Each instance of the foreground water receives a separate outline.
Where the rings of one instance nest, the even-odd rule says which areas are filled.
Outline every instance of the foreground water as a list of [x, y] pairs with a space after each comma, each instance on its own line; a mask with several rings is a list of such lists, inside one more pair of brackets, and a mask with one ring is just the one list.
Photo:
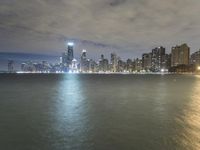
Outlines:
[[200, 150], [200, 76], [184, 75], [85, 75], [32, 75], [28, 74], [26, 75], [0, 75], [0, 149], [5, 150], [66, 150], [70, 149], [77, 150], [160, 150]]

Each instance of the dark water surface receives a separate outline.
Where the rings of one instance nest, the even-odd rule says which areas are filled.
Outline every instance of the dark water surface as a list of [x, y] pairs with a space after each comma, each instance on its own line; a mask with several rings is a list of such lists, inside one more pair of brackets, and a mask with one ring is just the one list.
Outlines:
[[25, 75], [0, 75], [0, 150], [66, 150], [70, 149], [77, 150], [200, 150], [200, 76], [184, 75], [69, 75], [52, 75], [38, 74], [33, 75], [29, 74]]

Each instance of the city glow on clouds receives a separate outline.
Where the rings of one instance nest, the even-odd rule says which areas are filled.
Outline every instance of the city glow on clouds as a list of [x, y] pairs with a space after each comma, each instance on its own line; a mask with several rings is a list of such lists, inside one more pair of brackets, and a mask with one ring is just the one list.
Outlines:
[[199, 42], [200, 40], [200, 1], [198, 0], [28, 0], [0, 0], [0, 52], [20, 52], [37, 53], [60, 54], [64, 49], [66, 40], [72, 41], [76, 44], [75, 55], [79, 55], [84, 47], [90, 55], [94, 57], [98, 53], [114, 51], [124, 57], [133, 56], [139, 56], [144, 52], [150, 51], [153, 47], [163, 45], [169, 51], [171, 47], [177, 44], [188, 43], [194, 52], [200, 48]]

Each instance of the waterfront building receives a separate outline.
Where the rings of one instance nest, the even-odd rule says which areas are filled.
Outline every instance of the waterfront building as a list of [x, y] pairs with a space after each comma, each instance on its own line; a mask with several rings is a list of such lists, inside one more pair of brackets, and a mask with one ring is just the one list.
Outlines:
[[165, 48], [161, 46], [162, 47], [157, 47], [152, 50], [152, 54], [151, 65], [151, 70], [154, 72], [160, 72], [161, 70], [162, 68], [163, 70], [165, 58]]
[[151, 70], [152, 64], [152, 53], [146, 53], [142, 55], [142, 66], [143, 70], [147, 71]]
[[69, 41], [67, 45], [68, 45], [67, 53], [68, 65], [71, 65], [72, 61], [74, 58], [74, 52], [73, 51], [74, 43], [70, 42]]
[[189, 64], [190, 48], [186, 45], [188, 44], [183, 44], [179, 46], [172, 47], [171, 54], [171, 63], [172, 67], [174, 67], [180, 65], [187, 65]]
[[9, 60], [8, 63], [8, 72], [11, 72], [9, 73], [14, 72], [14, 61], [13, 60]]
[[88, 65], [87, 54], [86, 56], [87, 51], [84, 49], [83, 48], [81, 56], [80, 69], [81, 72], [87, 72], [88, 70]]
[[101, 72], [105, 72], [109, 71], [109, 63], [108, 59], [105, 59], [103, 54], [102, 54], [100, 59], [99, 62], [99, 71]]
[[134, 67], [133, 65], [134, 71], [139, 72], [143, 69], [142, 66], [142, 59], [137, 58], [138, 59], [135, 59], [133, 63]]
[[91, 59], [89, 59], [89, 64], [88, 62], [89, 66], [89, 73], [96, 72], [98, 71], [97, 63], [93, 60]]
[[200, 65], [200, 49], [199, 51], [192, 53], [190, 59], [190, 64], [195, 65], [193, 66], [199, 67]]
[[118, 57], [118, 61], [117, 72], [126, 72], [127, 71], [126, 66], [126, 62], [125, 62], [119, 58]]
[[27, 63], [21, 63], [21, 71], [25, 72], [26, 64]]
[[111, 72], [117, 72], [117, 57], [116, 53], [111, 53], [111, 65], [110, 66]]
[[133, 63], [131, 59], [127, 59], [126, 64], [126, 69], [128, 72], [132, 72], [133, 70]]
[[63, 52], [65, 53], [62, 53], [62, 64], [61, 65], [62, 71], [67, 72], [68, 70], [68, 59], [67, 52]]
[[165, 69], [163, 70], [168, 71], [170, 69], [171, 65], [171, 54], [165, 54], [165, 56], [163, 64], [163, 68], [161, 69]]
[[69, 71], [77, 73], [78, 71], [78, 64], [76, 59], [74, 58], [72, 61], [72, 63], [70, 67], [72, 69]]
[[74, 43], [70, 42], [68, 42], [67, 45], [67, 50], [63, 53], [62, 54], [62, 58], [61, 56], [60, 60], [62, 71], [67, 72], [71, 69], [72, 63], [73, 58], [74, 60], [74, 54], [73, 50], [74, 46]]

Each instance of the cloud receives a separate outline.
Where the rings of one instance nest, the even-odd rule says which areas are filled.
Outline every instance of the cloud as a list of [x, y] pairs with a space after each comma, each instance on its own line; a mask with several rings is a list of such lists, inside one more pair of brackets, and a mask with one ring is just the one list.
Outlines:
[[200, 19], [198, 14], [200, 14], [200, 1], [194, 0], [110, 0], [74, 0], [72, 1], [66, 0], [0, 0], [0, 51], [14, 51], [36, 53], [45, 53], [60, 54], [65, 48], [65, 40], [75, 40], [78, 44], [76, 47], [76, 52], [77, 58], [83, 48], [87, 48], [90, 56], [96, 58], [98, 53], [109, 53], [113, 50], [124, 57], [136, 57], [140, 55], [144, 52], [150, 51], [153, 47], [163, 45], [170, 51], [171, 46], [187, 42], [194, 52], [199, 49], [200, 31]]

